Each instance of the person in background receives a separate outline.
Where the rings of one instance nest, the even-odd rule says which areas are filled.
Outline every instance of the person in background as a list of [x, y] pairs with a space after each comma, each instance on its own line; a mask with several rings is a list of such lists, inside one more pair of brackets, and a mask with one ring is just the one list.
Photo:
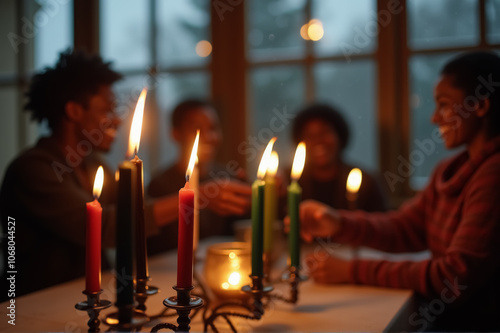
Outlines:
[[389, 252], [413, 252], [429, 249], [432, 257], [426, 260], [394, 262], [382, 260], [355, 259], [350, 261], [331, 256], [326, 259], [313, 256], [307, 258], [312, 276], [319, 283], [357, 283], [384, 287], [412, 289], [423, 302], [406, 321], [412, 326], [407, 330], [460, 331], [500, 331], [500, 227], [500, 58], [496, 53], [474, 52], [459, 55], [446, 64], [434, 89], [436, 107], [430, 120], [438, 127], [447, 149], [465, 147], [463, 151], [439, 164], [433, 172], [425, 189], [403, 205], [399, 210], [385, 213], [350, 212], [336, 209], [311, 200], [302, 203], [300, 210], [302, 221], [302, 236], [307, 240], [317, 237], [332, 237], [335, 241], [357, 245], [363, 245]]
[[366, 171], [362, 171], [362, 181], [354, 207], [350, 207], [346, 194], [346, 185], [349, 172], [355, 167], [344, 162], [343, 153], [349, 141], [349, 127], [339, 111], [327, 104], [312, 104], [298, 112], [293, 121], [292, 133], [293, 141], [297, 144], [301, 141], [305, 141], [307, 154], [306, 161], [302, 175], [299, 181], [303, 191], [302, 196], [303, 200], [312, 199], [338, 209], [345, 209], [352, 208], [370, 211], [383, 211], [387, 209], [387, 200], [377, 180]]
[[[7, 263], [8, 247], [7, 236], [9, 221], [15, 220], [15, 225], [16, 297], [44, 288], [83, 276], [85, 271], [86, 203], [93, 200], [92, 192], [95, 174], [99, 164], [104, 166], [104, 184], [99, 200], [102, 206], [102, 240], [103, 248], [114, 246], [115, 228], [115, 172], [108, 167], [99, 154], [109, 152], [121, 121], [115, 113], [115, 97], [111, 86], [122, 77], [97, 55], [88, 55], [81, 52], [69, 50], [61, 53], [55, 67], [48, 67], [34, 76], [28, 89], [25, 109], [31, 113], [31, 118], [40, 123], [45, 122], [50, 130], [50, 135], [43, 137], [32, 147], [24, 151], [9, 164], [4, 176], [0, 193], [0, 214], [4, 236], [2, 241], [4, 258], [3, 275], [9, 270]], [[170, 201], [168, 197], [145, 203], [146, 235], [154, 234], [157, 227], [169, 222], [163, 218], [165, 203]], [[6, 278], [2, 276], [2, 298], [7, 297]], [[105, 256], [102, 262], [106, 268]]]
[[[177, 220], [177, 204], [178, 190], [185, 184], [185, 175], [197, 130], [201, 130], [198, 153], [199, 182], [200, 238], [217, 235], [233, 235], [232, 222], [249, 214], [251, 199], [251, 186], [245, 182], [244, 170], [230, 162], [225, 165], [221, 165], [215, 161], [216, 154], [222, 141], [219, 119], [214, 106], [208, 102], [197, 99], [190, 99], [182, 102], [176, 106], [172, 112], [170, 121], [172, 138], [179, 145], [179, 156], [176, 162], [153, 178], [148, 187], [146, 193], [152, 198], [167, 196], [174, 198], [174, 204], [171, 210], [174, 214], [170, 214], [170, 219]], [[177, 247], [177, 222], [162, 227], [160, 233], [148, 239], [148, 254], [152, 255]]]

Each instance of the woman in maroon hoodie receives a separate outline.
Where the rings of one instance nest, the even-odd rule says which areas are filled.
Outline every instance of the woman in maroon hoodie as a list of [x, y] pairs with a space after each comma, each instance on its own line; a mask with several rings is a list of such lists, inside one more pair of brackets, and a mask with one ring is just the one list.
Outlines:
[[424, 300], [406, 320], [412, 331], [433, 330], [479, 330], [500, 331], [500, 57], [494, 53], [476, 52], [458, 56], [445, 65], [434, 90], [436, 108], [430, 120], [438, 126], [446, 148], [466, 147], [461, 153], [439, 164], [433, 173], [427, 186], [423, 191], [396, 211], [381, 213], [352, 212], [335, 210], [314, 201], [306, 201], [301, 205], [302, 235], [307, 241], [317, 237], [329, 237], [338, 242], [367, 246], [389, 252], [414, 252], [428, 249], [432, 255], [428, 260], [394, 262], [383, 260], [356, 259], [349, 261], [332, 256], [325, 258], [307, 257], [311, 276], [319, 283], [354, 283], [386, 287], [412, 289]]

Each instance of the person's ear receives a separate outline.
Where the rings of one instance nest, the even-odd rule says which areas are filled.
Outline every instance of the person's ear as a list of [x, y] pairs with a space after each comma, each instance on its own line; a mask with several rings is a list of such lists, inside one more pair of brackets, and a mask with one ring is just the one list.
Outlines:
[[73, 101], [68, 101], [65, 106], [65, 113], [67, 117], [70, 121], [76, 122], [80, 122], [82, 119], [84, 115], [84, 111], [82, 106], [78, 103]]
[[181, 134], [179, 129], [173, 128], [172, 127], [171, 136], [172, 138], [175, 142], [180, 143], [181, 139]]
[[477, 116], [480, 117], [484, 117], [488, 112], [490, 108], [490, 102], [489, 98], [485, 98], [487, 99], [482, 100], [478, 103], [478, 107], [476, 111]]

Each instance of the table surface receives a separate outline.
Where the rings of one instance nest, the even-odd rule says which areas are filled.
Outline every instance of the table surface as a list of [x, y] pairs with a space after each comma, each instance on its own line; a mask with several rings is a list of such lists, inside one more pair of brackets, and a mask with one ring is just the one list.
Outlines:
[[[410, 290], [401, 290], [352, 285], [320, 285], [309, 280], [299, 285], [299, 301], [295, 305], [273, 300], [267, 308], [262, 319], [258, 321], [240, 319], [232, 321], [240, 332], [261, 332], [360, 331], [379, 332], [383, 331], [412, 294]], [[87, 312], [75, 310], [75, 304], [86, 299], [81, 292], [84, 288], [84, 279], [82, 278], [26, 295], [15, 299], [16, 311], [15, 326], [8, 323], [9, 318], [6, 314], [8, 302], [0, 303], [0, 332], [24, 332], [59, 331], [80, 333], [87, 331]], [[174, 295], [173, 287], [176, 277], [176, 253], [168, 253], [150, 259], [149, 267], [152, 280], [150, 284], [160, 288], [160, 293], [147, 299], [147, 314], [156, 314], [165, 309], [162, 303], [164, 298]], [[114, 289], [114, 278], [110, 271], [102, 274], [103, 298], [115, 302]], [[202, 316], [198, 314], [191, 323], [192, 332], [203, 331]], [[101, 320], [106, 314], [117, 311], [114, 306], [101, 312]], [[141, 331], [150, 331], [153, 325], [161, 321], [156, 321], [145, 326]], [[275, 285], [275, 291], [287, 290], [285, 285]], [[162, 322], [174, 322], [173, 318], [166, 318]], [[200, 244], [206, 246], [216, 240], [212, 240]], [[108, 327], [101, 323], [101, 330], [105, 331]], [[199, 253], [205, 253], [202, 246]], [[220, 331], [225, 331], [221, 325]], [[199, 266], [196, 271], [201, 271]]]

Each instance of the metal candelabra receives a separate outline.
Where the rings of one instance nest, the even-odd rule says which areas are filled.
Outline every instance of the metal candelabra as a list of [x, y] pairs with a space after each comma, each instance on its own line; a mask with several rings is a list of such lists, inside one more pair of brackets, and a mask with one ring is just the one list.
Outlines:
[[100, 311], [107, 308], [111, 306], [111, 302], [107, 300], [101, 300], [100, 296], [103, 291], [101, 290], [98, 292], [92, 292], [82, 291], [87, 296], [87, 300], [80, 302], [75, 305], [75, 308], [82, 311], [87, 311], [89, 317], [89, 321], [87, 323], [89, 328], [88, 332], [100, 332], [100, 324], [99, 315]]
[[188, 288], [180, 288], [174, 285], [173, 289], [177, 291], [177, 296], [173, 296], [168, 298], [163, 301], [164, 306], [168, 308], [176, 310], [178, 316], [177, 320], [178, 326], [170, 323], [161, 323], [154, 326], [151, 332], [157, 332], [161, 329], [169, 329], [175, 332], [189, 332], [191, 319], [190, 316], [191, 310], [201, 307], [203, 304], [203, 299], [200, 297], [191, 295], [191, 291], [194, 287], [192, 286]]
[[[243, 302], [235, 302], [237, 301], [223, 303], [212, 310], [210, 316], [204, 316], [204, 331], [206, 332], [209, 327], [215, 332], [219, 332], [214, 322], [218, 318], [223, 318], [229, 326], [232, 332], [236, 333], [237, 329], [231, 321], [230, 317], [244, 318], [251, 320], [260, 320], [265, 312], [263, 301], [264, 298], [278, 300], [294, 304], [298, 301], [298, 287], [300, 282], [305, 281], [304, 277], [300, 276], [298, 268], [294, 267], [290, 267], [288, 273], [283, 276], [282, 280], [290, 285], [290, 295], [287, 297], [272, 293], [273, 287], [263, 285], [263, 277], [259, 276], [250, 276], [253, 284], [242, 287], [242, 291], [250, 295], [252, 300], [251, 304]], [[232, 310], [228, 310], [229, 307], [231, 309], [238, 308], [246, 310], [246, 314]]]

